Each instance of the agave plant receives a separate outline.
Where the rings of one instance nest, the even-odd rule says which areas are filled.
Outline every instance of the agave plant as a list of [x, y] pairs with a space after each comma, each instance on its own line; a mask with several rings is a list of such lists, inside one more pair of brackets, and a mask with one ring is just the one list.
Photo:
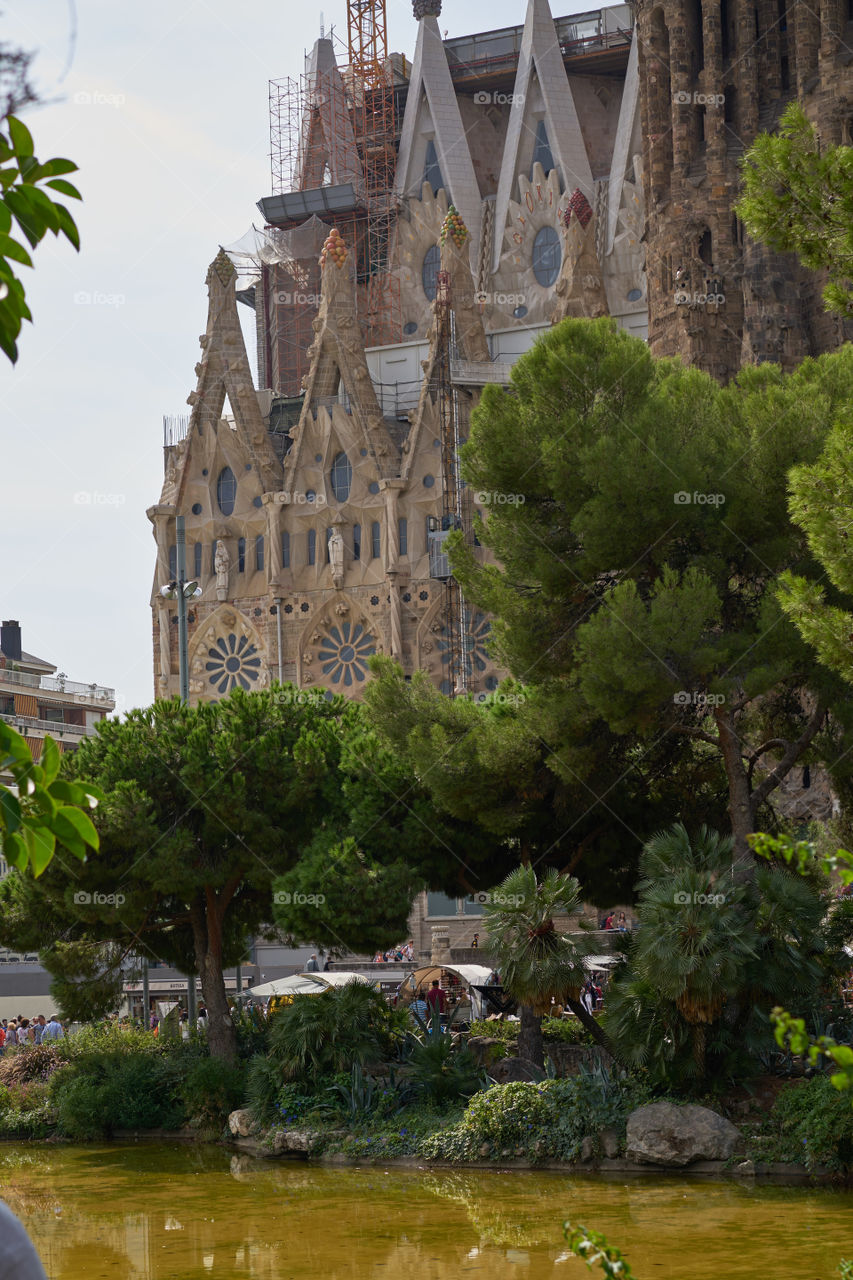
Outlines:
[[583, 959], [589, 948], [576, 938], [557, 931], [554, 915], [573, 915], [579, 910], [580, 888], [577, 880], [550, 868], [540, 881], [532, 867], [520, 867], [512, 872], [493, 893], [484, 913], [488, 950], [506, 988], [519, 1003], [521, 1020], [518, 1054], [541, 1068], [545, 1065], [540, 1020], [550, 1012], [552, 1001], [567, 1001], [601, 1042], [603, 1036], [595, 1020], [590, 1018], [579, 1002], [580, 990], [585, 978]]

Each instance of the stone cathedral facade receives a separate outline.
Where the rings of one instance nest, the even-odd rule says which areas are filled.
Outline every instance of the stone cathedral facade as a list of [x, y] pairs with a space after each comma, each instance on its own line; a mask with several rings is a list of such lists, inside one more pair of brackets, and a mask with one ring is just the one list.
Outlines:
[[[849, 324], [822, 312], [820, 279], [747, 238], [733, 213], [740, 155], [761, 129], [772, 128], [786, 102], [798, 97], [828, 143], [853, 140], [853, 0], [643, 0], [564, 18], [553, 16], [547, 0], [528, 0], [521, 25], [445, 41], [439, 28], [440, 0], [418, 4], [419, 30], [413, 57], [389, 57], [387, 75], [397, 114], [388, 140], [394, 189], [376, 191], [375, 126], [364, 127], [364, 88], [336, 64], [332, 41], [320, 38], [308, 57], [284, 186], [258, 202], [264, 225], [215, 258], [207, 274], [208, 313], [188, 422], [166, 439], [164, 486], [150, 511], [158, 553], [151, 598], [156, 696], [178, 693], [177, 618], [158, 589], [176, 575], [175, 516], [186, 519], [187, 572], [202, 588], [189, 617], [190, 696], [195, 702], [283, 680], [360, 696], [372, 652], [390, 653], [409, 673], [423, 668], [443, 691], [487, 695], [501, 679], [488, 650], [489, 619], [454, 596], [442, 547], [449, 528], [462, 527], [473, 546], [473, 513], [487, 514], [482, 496], [464, 491], [455, 514], [447, 498], [452, 454], [487, 383], [506, 384], [512, 363], [560, 318], [611, 315], [621, 327], [648, 340], [655, 356], [678, 356], [724, 382], [744, 364], [772, 360], [787, 366], [845, 341]], [[240, 303], [254, 308], [258, 378], [254, 382], [238, 316]], [[388, 245], [380, 261], [368, 246], [377, 208], [388, 210]], [[461, 245], [447, 231], [455, 224], [465, 230]]]

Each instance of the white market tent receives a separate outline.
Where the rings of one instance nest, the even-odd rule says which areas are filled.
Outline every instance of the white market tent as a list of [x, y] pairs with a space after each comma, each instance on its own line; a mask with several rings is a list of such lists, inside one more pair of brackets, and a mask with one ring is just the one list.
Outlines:
[[252, 998], [265, 999], [275, 996], [291, 996], [299, 994], [319, 994], [333, 986], [340, 986], [352, 981], [363, 983], [372, 984], [373, 980], [360, 973], [340, 971], [340, 972], [294, 974], [245, 990], [243, 994]]
[[473, 987], [487, 985], [493, 969], [489, 967], [471, 964], [449, 964], [423, 966], [409, 973], [400, 985], [399, 994], [405, 996], [413, 996], [419, 991], [424, 992], [428, 990], [433, 980], [441, 981], [443, 974], [450, 974], [459, 979], [468, 990], [472, 1008], [472, 1012], [475, 1017], [483, 1016], [484, 1009], [482, 996]]

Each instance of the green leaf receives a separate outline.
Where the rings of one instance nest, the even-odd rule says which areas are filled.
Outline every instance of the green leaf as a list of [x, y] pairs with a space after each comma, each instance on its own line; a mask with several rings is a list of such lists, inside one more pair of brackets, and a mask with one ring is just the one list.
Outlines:
[[26, 828], [25, 835], [30, 862], [33, 872], [36, 877], [40, 876], [52, 860], [56, 843], [56, 838], [52, 832], [45, 827], [39, 826], [30, 826]]
[[95, 849], [99, 848], [99, 836], [90, 818], [80, 810], [70, 806], [59, 809], [59, 815], [70, 824], [78, 836], [88, 845]]
[[0, 788], [0, 820], [5, 831], [11, 834], [19, 829], [21, 822], [21, 812], [19, 802], [12, 792], [4, 788]]
[[52, 177], [77, 172], [79, 168], [76, 164], [69, 160], [64, 158], [54, 158], [45, 162], [41, 167], [43, 173]]
[[10, 115], [7, 119], [11, 139], [17, 156], [23, 158], [32, 156], [34, 152], [34, 144], [32, 136], [27, 128], [17, 117]]
[[87, 856], [87, 845], [83, 840], [74, 824], [68, 819], [66, 810], [60, 809], [55, 816], [51, 824], [51, 829], [56, 837], [66, 849], [81, 861], [85, 861]]
[[6, 258], [10, 258], [23, 264], [31, 267], [33, 264], [30, 255], [22, 245], [11, 237], [5, 234], [0, 233], [0, 255]]
[[44, 741], [41, 758], [41, 764], [45, 774], [45, 783], [49, 785], [56, 777], [59, 771], [61, 760], [59, 749], [54, 739], [48, 735]]
[[82, 196], [76, 187], [72, 184], [62, 179], [56, 179], [46, 182], [46, 186], [72, 198], [82, 200]]
[[24, 870], [28, 863], [28, 852], [26, 842], [20, 834], [10, 834], [4, 838], [2, 847], [4, 857], [9, 864], [20, 870]]
[[79, 231], [73, 218], [67, 209], [63, 205], [56, 204], [54, 207], [60, 226], [62, 232], [72, 245], [79, 251], [80, 245]]

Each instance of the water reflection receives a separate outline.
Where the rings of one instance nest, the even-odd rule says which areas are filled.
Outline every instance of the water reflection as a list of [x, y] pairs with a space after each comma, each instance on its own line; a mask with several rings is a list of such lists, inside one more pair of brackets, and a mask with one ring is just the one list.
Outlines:
[[583, 1264], [566, 1254], [559, 1226], [566, 1215], [602, 1230], [626, 1251], [639, 1276], [673, 1280], [752, 1279], [791, 1249], [797, 1275], [830, 1278], [844, 1249], [850, 1250], [852, 1194], [821, 1189], [757, 1188], [727, 1183], [698, 1183], [675, 1180], [609, 1181], [552, 1174], [492, 1173], [314, 1166], [254, 1160], [215, 1148], [138, 1144], [128, 1146], [0, 1148], [0, 1193], [27, 1224], [52, 1280], [188, 1280], [198, 1277], [250, 1277], [267, 1280], [418, 1275], [429, 1280], [457, 1280], [461, 1276], [525, 1279], [590, 1276]]

